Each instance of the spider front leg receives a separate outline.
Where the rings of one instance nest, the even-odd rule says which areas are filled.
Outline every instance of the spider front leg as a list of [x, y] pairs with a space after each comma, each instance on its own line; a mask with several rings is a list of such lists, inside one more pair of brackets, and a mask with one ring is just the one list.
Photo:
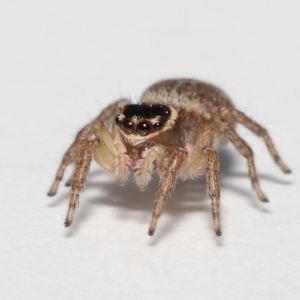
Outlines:
[[217, 152], [214, 148], [205, 146], [200, 146], [204, 140], [202, 138], [204, 133], [200, 130], [198, 137], [198, 150], [184, 167], [182, 172], [181, 177], [186, 178], [192, 178], [200, 174], [205, 171], [206, 175], [207, 189], [211, 200], [212, 210], [214, 229], [216, 235], [221, 236], [220, 209], [220, 197], [219, 174], [219, 170], [220, 166], [219, 157]]
[[[75, 161], [80, 151], [81, 147], [89, 138], [93, 134], [98, 134], [98, 136], [111, 151], [113, 147], [113, 139], [110, 133], [103, 124], [108, 120], [115, 114], [120, 112], [126, 104], [131, 102], [125, 99], [120, 100], [115, 102], [107, 107], [95, 118], [94, 122], [87, 125], [81, 130], [78, 133], [74, 142], [73, 143], [64, 155], [62, 161], [58, 170], [56, 174], [55, 179], [48, 193], [48, 196], [54, 196], [57, 192], [59, 184], [62, 179], [64, 175], [65, 170], [69, 165]], [[112, 169], [111, 164], [112, 156], [108, 154], [107, 159], [96, 156], [95, 160], [99, 159], [100, 163], [99, 164], [105, 168], [110, 170]], [[99, 153], [108, 153], [104, 148], [102, 152], [99, 148]], [[71, 180], [69, 180], [67, 185], [71, 185]], [[101, 144], [99, 147], [101, 148]]]
[[66, 226], [70, 226], [73, 220], [75, 210], [78, 200], [79, 194], [84, 185], [92, 158], [102, 167], [106, 170], [113, 172], [115, 167], [114, 164], [115, 157], [113, 147], [113, 136], [104, 125], [104, 123], [114, 116], [115, 113], [119, 113], [129, 101], [124, 99], [122, 99], [105, 108], [94, 121], [87, 125], [77, 134], [76, 139], [64, 155], [62, 161], [56, 174], [55, 179], [48, 193], [48, 196], [54, 196], [57, 192], [59, 184], [63, 177], [66, 169], [71, 163], [76, 162], [75, 172], [72, 178], [68, 181], [68, 185], [72, 185], [71, 190], [71, 194], [69, 204], [69, 208], [65, 224]]
[[79, 154], [81, 148], [88, 139], [91, 134], [93, 130], [93, 123], [86, 125], [83, 129], [79, 131], [74, 142], [73, 143], [64, 155], [58, 170], [56, 174], [55, 179], [48, 193], [48, 196], [52, 196], [56, 195], [59, 185], [59, 184], [63, 177], [66, 169], [69, 165], [75, 161]]
[[89, 170], [92, 157], [93, 150], [96, 142], [96, 140], [92, 140], [86, 142], [81, 148], [77, 159], [77, 163], [74, 175], [72, 179], [71, 196], [70, 196], [68, 213], [65, 222], [65, 226], [67, 227], [71, 225], [73, 220], [76, 206], [78, 202], [80, 192], [83, 187]]
[[72, 181], [71, 194], [69, 202], [69, 208], [65, 222], [65, 226], [67, 227], [71, 225], [73, 220], [76, 206], [78, 202], [80, 192], [84, 186], [90, 166], [92, 158], [97, 162], [100, 166], [109, 171], [113, 171], [114, 167], [114, 156], [110, 147], [112, 146], [112, 138], [110, 134], [106, 128], [101, 124], [94, 124], [95, 137], [91, 137], [92, 139], [85, 142], [85, 144], [81, 147], [79, 155], [78, 155], [76, 167]]
[[202, 154], [205, 158], [206, 170], [206, 175], [208, 190], [212, 205], [212, 209], [214, 229], [216, 235], [221, 236], [222, 232], [221, 233], [220, 216], [220, 195], [219, 176], [218, 176], [220, 165], [219, 158], [218, 154], [215, 149], [211, 148], [204, 149]]
[[167, 166], [164, 170], [162, 177], [160, 181], [156, 198], [153, 211], [152, 218], [148, 233], [152, 236], [154, 234], [156, 227], [158, 218], [159, 218], [165, 205], [169, 195], [175, 183], [178, 173], [183, 162], [187, 155], [187, 152], [181, 148], [177, 148], [172, 154], [169, 161]]
[[195, 146], [195, 151], [186, 163], [183, 168], [180, 175], [183, 178], [193, 178], [204, 172], [206, 173], [207, 188], [211, 201], [213, 218], [214, 230], [219, 237], [222, 234], [220, 220], [220, 197], [219, 174], [220, 163], [217, 151], [213, 148], [214, 142], [214, 136], [217, 128], [211, 113], [206, 113], [201, 116], [201, 120], [199, 123], [199, 128]]
[[76, 165], [74, 175], [70, 181], [71, 189], [71, 194], [69, 202], [69, 208], [65, 222], [65, 226], [70, 226], [73, 220], [76, 206], [80, 192], [82, 189], [86, 180], [92, 158], [103, 168], [109, 171], [113, 171], [114, 167], [114, 157], [112, 149], [113, 145], [113, 139], [110, 133], [104, 125], [100, 122], [95, 121], [84, 127], [78, 134], [74, 142], [64, 156], [53, 184], [48, 194], [50, 196], [56, 195], [59, 183], [63, 177], [64, 172], [68, 165], [75, 161], [76, 161]]

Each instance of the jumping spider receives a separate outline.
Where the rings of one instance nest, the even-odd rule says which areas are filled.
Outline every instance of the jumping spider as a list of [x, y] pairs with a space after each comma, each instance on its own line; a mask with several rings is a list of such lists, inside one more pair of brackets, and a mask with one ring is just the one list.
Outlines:
[[71, 193], [65, 226], [70, 226], [73, 220], [76, 205], [88, 173], [92, 158], [105, 170], [115, 173], [120, 183], [124, 184], [132, 171], [137, 185], [143, 191], [148, 184], [153, 171], [157, 171], [160, 176], [152, 217], [149, 229], [149, 235], [153, 235], [159, 218], [177, 178], [185, 179], [198, 177], [201, 173], [206, 173], [207, 186], [212, 205], [213, 222], [215, 234], [221, 236], [220, 215], [220, 192], [218, 175], [219, 169], [219, 157], [217, 151], [229, 140], [247, 161], [252, 185], [259, 199], [264, 202], [268, 202], [267, 198], [261, 189], [257, 175], [252, 150], [249, 146], [237, 133], [234, 128], [237, 121], [263, 139], [272, 157], [284, 173], [290, 173], [290, 169], [282, 161], [270, 137], [265, 129], [234, 107], [228, 97], [219, 89], [211, 85], [199, 81], [187, 79], [172, 79], [158, 82], [147, 89], [142, 96], [138, 104], [133, 104], [128, 100], [122, 99], [106, 107], [95, 120], [88, 124], [79, 131], [74, 142], [64, 155], [53, 184], [48, 195], [54, 196], [63, 177], [65, 169], [75, 161], [76, 167], [71, 181]]

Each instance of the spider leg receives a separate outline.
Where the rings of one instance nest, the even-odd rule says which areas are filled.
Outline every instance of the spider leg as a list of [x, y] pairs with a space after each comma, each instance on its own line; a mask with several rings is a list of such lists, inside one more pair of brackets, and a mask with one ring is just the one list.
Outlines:
[[253, 188], [254, 188], [259, 199], [263, 202], [268, 202], [267, 198], [261, 189], [260, 186], [255, 166], [253, 152], [249, 145], [242, 139], [231, 125], [227, 122], [220, 119], [218, 115], [214, 115], [214, 118], [217, 123], [220, 130], [220, 131], [224, 133], [236, 148], [242, 156], [243, 155], [246, 159], [248, 164], [249, 174], [252, 184]]
[[206, 177], [209, 195], [211, 200], [212, 205], [212, 209], [214, 229], [216, 235], [221, 236], [222, 232], [221, 233], [220, 216], [220, 195], [219, 176], [218, 176], [220, 165], [219, 158], [218, 154], [215, 149], [211, 148], [207, 148], [203, 150], [203, 155], [205, 156], [206, 168]]
[[[69, 208], [64, 226], [70, 226], [73, 220], [76, 206], [79, 196], [79, 194], [83, 187], [89, 170], [92, 158], [94, 158], [97, 163], [105, 169], [109, 171], [113, 171], [114, 165], [114, 156], [112, 152], [112, 148], [113, 142], [112, 137], [104, 125], [95, 121], [84, 127], [78, 134], [75, 141], [65, 154], [56, 176], [55, 180], [48, 194], [50, 196], [55, 195], [60, 181], [62, 179], [64, 171], [70, 163], [76, 160], [76, 165], [74, 174], [71, 179], [69, 179], [68, 183], [71, 187], [71, 194], [69, 202]], [[68, 159], [66, 164], [66, 158]]]
[[266, 129], [241, 112], [236, 109], [232, 108], [233, 109], [230, 109], [231, 114], [235, 119], [235, 120], [243, 125], [258, 136], [263, 138], [268, 149], [271, 155], [275, 161], [276, 163], [281, 169], [284, 173], [291, 173], [291, 171], [282, 160], [279, 155], [275, 147], [273, 142]]
[[68, 180], [67, 185], [71, 186], [71, 195], [69, 201], [69, 208], [65, 222], [65, 226], [70, 226], [73, 220], [76, 206], [78, 202], [79, 195], [84, 185], [90, 166], [92, 159], [94, 159], [100, 166], [109, 171], [114, 171], [114, 163], [115, 157], [114, 153], [113, 134], [104, 126], [104, 122], [108, 121], [116, 112], [120, 112], [122, 109], [129, 101], [125, 100], [121, 100], [114, 103], [103, 110], [97, 118], [79, 131], [74, 142], [69, 148], [64, 155], [61, 163], [56, 174], [55, 179], [48, 193], [48, 196], [54, 196], [57, 192], [59, 184], [63, 177], [65, 170], [71, 163], [76, 162], [76, 165], [74, 175]]
[[154, 203], [154, 207], [152, 215], [152, 219], [150, 224], [149, 231], [148, 230], [149, 235], [153, 235], [155, 231], [158, 218], [159, 218], [165, 205], [169, 195], [175, 183], [176, 178], [182, 164], [187, 154], [185, 150], [181, 148], [177, 148], [172, 154], [169, 161], [167, 166], [165, 169], [159, 184], [157, 195]]
[[56, 195], [59, 185], [59, 184], [63, 177], [66, 169], [69, 165], [75, 161], [79, 153], [81, 148], [84, 143], [88, 138], [92, 131], [92, 123], [87, 125], [83, 128], [83, 129], [79, 131], [74, 142], [73, 143], [64, 155], [58, 170], [56, 174], [55, 179], [48, 193], [48, 196], [52, 196]]
[[219, 236], [223, 233], [221, 232], [220, 215], [220, 197], [219, 172], [220, 165], [219, 158], [217, 151], [213, 148], [215, 127], [215, 124], [210, 114], [206, 114], [201, 116], [201, 121], [199, 125], [199, 129], [196, 143], [196, 147], [198, 151], [194, 153], [194, 154], [184, 166], [180, 176], [184, 178], [192, 178], [197, 176], [205, 171], [206, 173], [206, 179], [208, 191], [211, 200], [212, 210], [214, 228], [215, 234]]
[[[69, 165], [75, 161], [79, 153], [81, 148], [85, 141], [89, 139], [92, 134], [98, 133], [100, 140], [105, 142], [98, 144], [99, 151], [95, 153], [94, 158], [100, 165], [106, 169], [111, 169], [110, 165], [111, 165], [112, 156], [106, 150], [107, 148], [112, 151], [113, 145], [113, 140], [111, 135], [103, 124], [105, 122], [111, 118], [116, 112], [120, 112], [124, 106], [131, 102], [125, 99], [120, 100], [110, 105], [106, 108], [95, 118], [94, 122], [87, 125], [81, 130], [78, 133], [73, 143], [64, 155], [62, 161], [56, 174], [55, 179], [48, 193], [48, 196], [52, 196], [56, 195], [60, 182], [64, 175], [65, 170]], [[106, 156], [101, 158], [97, 153], [106, 154]], [[67, 185], [71, 185], [72, 178], [71, 180], [68, 180]], [[102, 148], [102, 151], [99, 149]]]
[[[113, 141], [111, 136], [107, 129], [101, 124], [93, 123], [94, 128], [94, 132], [96, 132], [95, 139], [95, 145], [93, 153], [93, 159], [102, 167], [106, 170], [111, 172], [113, 171], [114, 161], [114, 156], [112, 152], [113, 151], [112, 149]], [[66, 181], [65, 186], [70, 187], [68, 186], [73, 186], [72, 185], [74, 174], [72, 174], [72, 176]]]
[[81, 148], [77, 159], [77, 163], [74, 175], [72, 181], [71, 196], [70, 196], [68, 213], [65, 222], [65, 226], [67, 227], [71, 225], [74, 217], [75, 208], [79, 198], [79, 194], [83, 187], [91, 164], [93, 150], [96, 142], [96, 140], [88, 140]]

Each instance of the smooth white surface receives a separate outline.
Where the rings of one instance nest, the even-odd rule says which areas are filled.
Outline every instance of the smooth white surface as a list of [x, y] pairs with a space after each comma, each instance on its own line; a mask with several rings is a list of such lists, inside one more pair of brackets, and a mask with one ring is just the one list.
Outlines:
[[[0, 293], [1, 299], [298, 299], [300, 288], [299, 256], [300, 240], [299, 158], [300, 40], [300, 1], [191, 1], [127, 1], [9, 1], [0, 3], [0, 64], [1, 198]], [[110, 102], [124, 96], [135, 100], [150, 83], [167, 77], [193, 77], [211, 82], [223, 88], [232, 98], [237, 107], [268, 128], [283, 158], [293, 170], [293, 174], [284, 176], [275, 165], [261, 141], [243, 128], [238, 130], [254, 149], [262, 186], [271, 201], [268, 205], [259, 203], [250, 187], [245, 160], [229, 145], [222, 155], [222, 213], [223, 237], [214, 237], [211, 216], [210, 201], [206, 194], [205, 179], [194, 182], [179, 182], [160, 221], [154, 238], [147, 236], [157, 179], [153, 180], [145, 193], [140, 193], [132, 181], [122, 188], [117, 185], [113, 176], [105, 174], [94, 164], [72, 227], [65, 230], [63, 223], [67, 207], [68, 189], [62, 186], [56, 198], [47, 198], [46, 194], [62, 156], [79, 128], [91, 120]]]

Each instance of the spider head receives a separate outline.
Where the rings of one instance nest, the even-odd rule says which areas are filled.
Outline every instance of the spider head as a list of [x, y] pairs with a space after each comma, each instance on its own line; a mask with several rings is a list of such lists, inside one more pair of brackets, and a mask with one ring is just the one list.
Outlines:
[[142, 104], [131, 104], [125, 106], [122, 113], [117, 116], [115, 120], [115, 124], [119, 127], [122, 134], [131, 144], [137, 144], [154, 137], [163, 132], [167, 130], [172, 128], [178, 116], [177, 111], [173, 108], [165, 105], [141, 103]]

